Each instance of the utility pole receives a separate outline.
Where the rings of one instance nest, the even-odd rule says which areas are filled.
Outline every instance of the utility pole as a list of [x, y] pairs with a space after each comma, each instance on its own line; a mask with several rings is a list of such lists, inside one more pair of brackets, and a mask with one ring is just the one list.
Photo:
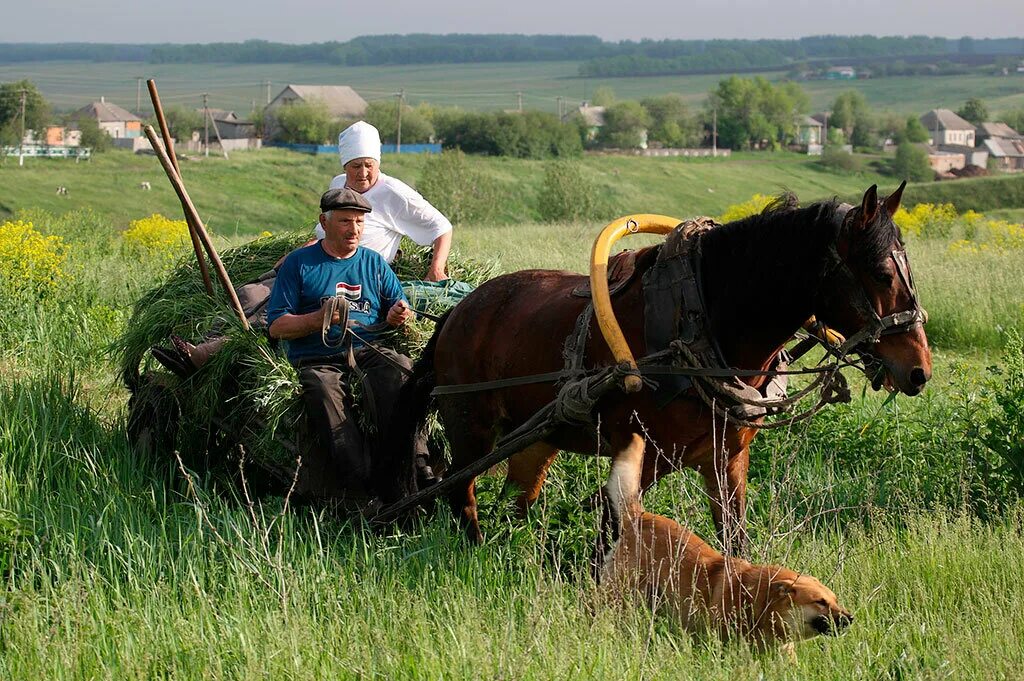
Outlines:
[[713, 124], [712, 143], [713, 157], [717, 157], [717, 108], [713, 108]]
[[520, 113], [523, 111], [522, 100], [524, 94], [520, 91], [516, 91], [517, 101], [517, 108]]
[[829, 111], [825, 109], [824, 114], [824, 138], [822, 141], [822, 146], [826, 146], [828, 143], [828, 121]]
[[264, 83], [266, 90], [266, 104], [269, 105], [271, 101], [271, 81], [267, 79]]
[[562, 120], [563, 116], [563, 97], [561, 96], [556, 97], [557, 105], [558, 116], [560, 121]]
[[137, 76], [137, 98], [135, 114], [141, 116], [141, 85], [143, 78], [142, 76]]
[[404, 88], [397, 93], [396, 92], [397, 102], [397, 123], [396, 146], [396, 153], [401, 153], [401, 128], [402, 112], [404, 96]]
[[204, 156], [209, 157], [209, 120], [208, 97], [208, 93], [202, 93], [204, 116], [204, 143], [205, 151]]
[[21, 122], [21, 135], [19, 139], [19, 166], [22, 166], [24, 158], [23, 148], [26, 126], [26, 102], [27, 90], [23, 88], [20, 90], [21, 96], [20, 108]]

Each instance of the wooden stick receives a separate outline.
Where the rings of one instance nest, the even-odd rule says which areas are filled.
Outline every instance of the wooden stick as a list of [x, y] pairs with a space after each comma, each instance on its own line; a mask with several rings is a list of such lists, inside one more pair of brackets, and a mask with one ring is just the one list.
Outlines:
[[[156, 116], [164, 142], [166, 151], [176, 172], [180, 176], [180, 170], [174, 149], [173, 139], [170, 135], [154, 79], [148, 79], [147, 84]], [[202, 251], [196, 227], [189, 217], [186, 210], [185, 215], [191, 241], [206, 291], [211, 298], [215, 295], [207, 263]]]
[[232, 307], [246, 330], [250, 328], [230, 279], [187, 192], [181, 179], [173, 165], [168, 154], [160, 144], [155, 131], [152, 126], [147, 125], [144, 130], [152, 146], [180, 200], [185, 211], [186, 216], [192, 220], [196, 228], [196, 232], [213, 264], [219, 280], [228, 295]]

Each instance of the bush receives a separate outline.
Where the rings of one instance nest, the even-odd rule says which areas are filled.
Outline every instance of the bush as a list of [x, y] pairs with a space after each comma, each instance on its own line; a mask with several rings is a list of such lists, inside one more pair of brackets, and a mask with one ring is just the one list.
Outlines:
[[919, 203], [909, 210], [901, 206], [893, 217], [895, 221], [904, 234], [920, 237], [947, 239], [952, 235], [953, 229], [958, 217], [956, 209], [952, 204], [941, 204]]
[[173, 221], [159, 214], [154, 214], [148, 217], [132, 221], [129, 227], [122, 235], [123, 240], [131, 249], [144, 252], [148, 257], [163, 260], [166, 265], [172, 264], [181, 253], [184, 246], [189, 240], [189, 236], [187, 224], [184, 220]]
[[100, 153], [108, 149], [112, 144], [110, 136], [100, 128], [98, 123], [95, 119], [84, 117], [77, 120], [77, 126], [81, 133], [81, 146], [91, 148], [93, 153]]
[[55, 292], [66, 277], [63, 268], [67, 255], [65, 245], [60, 237], [46, 236], [35, 230], [32, 223], [17, 220], [0, 223], [0, 288], [6, 296], [12, 295], [17, 291], [26, 292], [38, 297], [45, 297]]
[[739, 220], [761, 212], [774, 200], [774, 197], [761, 194], [755, 194], [751, 199], [742, 203], [729, 206], [726, 211], [716, 220], [723, 224]]
[[434, 113], [434, 124], [445, 148], [459, 149], [467, 153], [480, 153], [488, 155], [540, 159], [577, 156], [582, 153], [582, 143], [578, 128], [573, 124], [563, 123], [553, 114], [533, 111], [518, 113], [465, 113], [457, 111], [440, 111]]
[[[397, 139], [397, 101], [386, 100], [373, 102], [369, 104], [363, 119], [378, 129], [382, 140], [386, 143], [395, 143]], [[419, 108], [414, 108], [403, 104], [402, 111], [402, 142], [407, 144], [424, 143], [430, 142], [435, 133], [434, 127]]]
[[496, 218], [501, 199], [497, 183], [470, 168], [465, 155], [461, 150], [447, 150], [438, 155], [431, 156], [424, 165], [422, 177], [417, 186], [418, 191], [455, 224], [468, 223], [490, 223]]
[[277, 108], [272, 114], [276, 125], [274, 137], [284, 143], [309, 144], [329, 143], [332, 126], [331, 116], [325, 104], [315, 100], [310, 102], [295, 103]]
[[546, 165], [543, 184], [538, 197], [538, 211], [543, 221], [551, 222], [582, 221], [598, 217], [605, 211], [599, 187], [583, 175], [580, 164], [572, 161], [555, 161]]
[[820, 161], [823, 166], [832, 170], [846, 172], [856, 172], [862, 169], [860, 160], [851, 153], [847, 152], [840, 147], [831, 145], [824, 148]]
[[1024, 342], [1018, 332], [1010, 331], [1003, 357], [1004, 366], [989, 368], [992, 379], [990, 383], [991, 394], [996, 406], [994, 412], [985, 425], [983, 440], [986, 447], [1001, 458], [1003, 462], [999, 472], [1004, 473], [1019, 495], [1024, 496]]
[[914, 182], [924, 182], [934, 179], [934, 173], [929, 164], [927, 152], [922, 148], [914, 144], [903, 142], [897, 148], [896, 155], [891, 164], [891, 174], [896, 177]]

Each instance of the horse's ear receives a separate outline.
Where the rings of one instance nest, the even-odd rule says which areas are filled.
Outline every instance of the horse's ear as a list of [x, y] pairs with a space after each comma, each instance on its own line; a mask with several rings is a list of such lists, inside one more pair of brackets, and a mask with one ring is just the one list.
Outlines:
[[854, 222], [854, 226], [863, 228], [872, 223], [876, 215], [878, 209], [877, 190], [877, 185], [872, 185], [865, 193], [863, 197], [859, 212]]
[[898, 188], [888, 197], [884, 200], [884, 206], [889, 214], [890, 216], [895, 215], [900, 206], [902, 194], [906, 186], [906, 180], [904, 180]]

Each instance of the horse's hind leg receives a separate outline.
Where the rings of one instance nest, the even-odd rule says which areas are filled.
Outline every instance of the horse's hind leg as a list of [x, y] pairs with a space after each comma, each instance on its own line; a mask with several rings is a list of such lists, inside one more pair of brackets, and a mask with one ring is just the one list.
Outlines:
[[505, 484], [506, 491], [513, 485], [520, 491], [516, 501], [516, 506], [520, 517], [524, 517], [530, 506], [537, 500], [551, 464], [558, 452], [557, 448], [541, 440], [513, 455], [509, 461]]

